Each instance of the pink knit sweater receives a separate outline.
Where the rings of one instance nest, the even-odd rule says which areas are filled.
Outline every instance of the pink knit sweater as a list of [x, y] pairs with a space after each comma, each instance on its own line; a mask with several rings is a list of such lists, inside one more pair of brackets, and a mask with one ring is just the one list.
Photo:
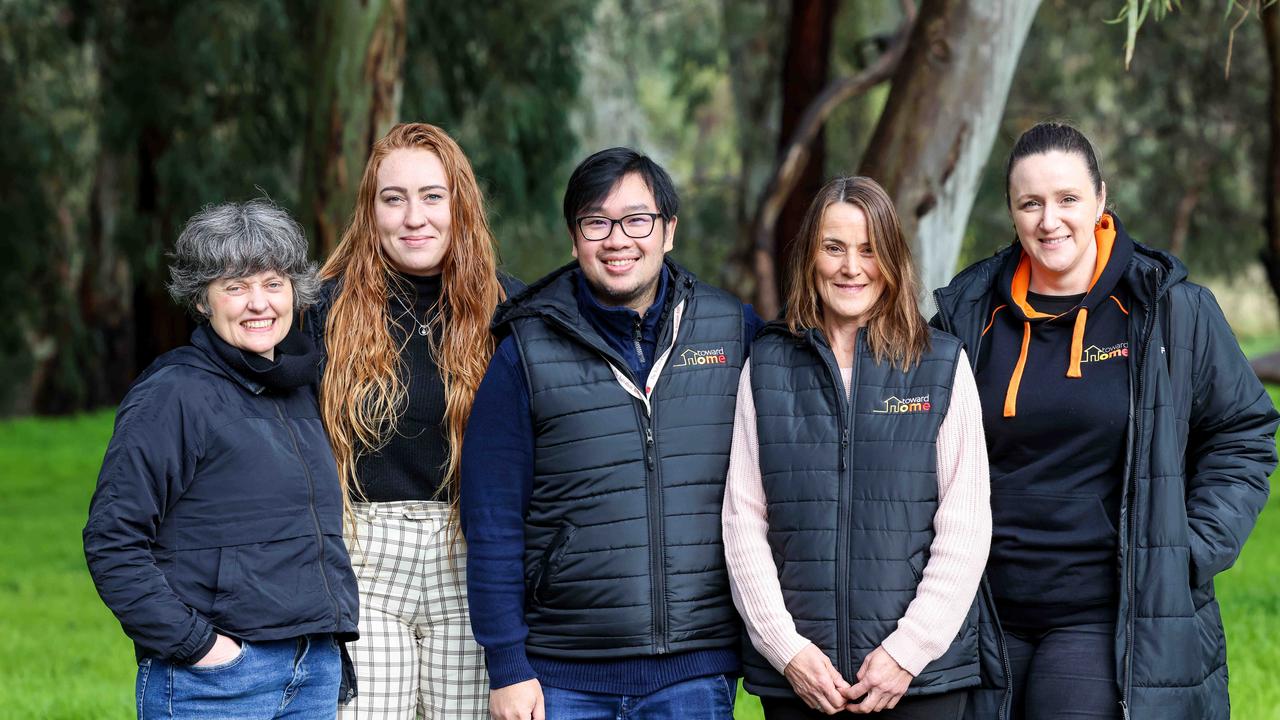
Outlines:
[[[972, 604], [989, 551], [991, 532], [989, 473], [979, 397], [969, 363], [962, 353], [956, 372], [951, 403], [936, 442], [939, 504], [934, 516], [935, 535], [916, 595], [895, 629], [881, 644], [885, 651], [914, 676], [948, 649]], [[748, 365], [741, 374], [723, 514], [724, 541], [733, 598], [753, 644], [779, 673], [810, 641], [799, 634], [786, 607], [767, 538], [768, 518], [760, 471], [756, 418]], [[851, 370], [844, 368], [844, 383], [848, 392]]]

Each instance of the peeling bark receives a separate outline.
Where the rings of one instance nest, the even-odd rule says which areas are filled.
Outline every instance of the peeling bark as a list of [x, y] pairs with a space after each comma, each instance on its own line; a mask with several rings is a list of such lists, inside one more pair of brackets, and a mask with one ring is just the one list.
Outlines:
[[984, 166], [1001, 118], [1020, 52], [1039, 5], [1039, 0], [994, 0], [977, 4], [960, 0], [924, 0], [907, 49], [894, 77], [889, 97], [859, 171], [879, 181], [895, 201], [905, 233], [912, 244], [924, 294], [950, 280]]

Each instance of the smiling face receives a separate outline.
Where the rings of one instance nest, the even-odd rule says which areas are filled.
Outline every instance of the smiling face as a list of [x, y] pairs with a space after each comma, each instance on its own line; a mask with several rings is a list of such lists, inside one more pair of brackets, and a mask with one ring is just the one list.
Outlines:
[[383, 160], [377, 172], [377, 195], [375, 199], [375, 216], [381, 247], [391, 265], [405, 274], [427, 276], [439, 274], [450, 244], [451, 216], [451, 191], [443, 164], [433, 152], [418, 147], [392, 150]]
[[1011, 169], [1009, 176], [1010, 210], [1021, 246], [1031, 261], [1031, 291], [1040, 293], [1062, 295], [1086, 292], [1093, 275], [1097, 256], [1094, 229], [1105, 205], [1105, 183], [1096, 191], [1085, 159], [1078, 154], [1056, 151], [1024, 156]]
[[[672, 250], [677, 220], [674, 216], [668, 220], [656, 219], [650, 236], [643, 238], [627, 237], [620, 225], [614, 224], [609, 235], [601, 240], [586, 240], [575, 224], [573, 231], [573, 253], [595, 297], [603, 304], [611, 306], [625, 306], [643, 314], [654, 301], [665, 253]], [[653, 193], [638, 173], [623, 175], [600, 204], [580, 210], [578, 217], [601, 216], [616, 220], [635, 213], [658, 213]]]
[[264, 271], [251, 276], [238, 278], [221, 278], [210, 283], [207, 288], [208, 305], [200, 309], [208, 313], [211, 327], [223, 340], [234, 347], [260, 355], [270, 360], [274, 359], [274, 349], [284, 338], [291, 327], [294, 297], [292, 284], [288, 277], [273, 271]]
[[823, 324], [829, 328], [851, 324], [857, 327], [865, 326], [868, 313], [884, 293], [885, 285], [868, 232], [866, 215], [859, 207], [846, 202], [837, 202], [827, 207], [823, 213], [817, 255], [814, 266], [815, 282], [821, 303]]

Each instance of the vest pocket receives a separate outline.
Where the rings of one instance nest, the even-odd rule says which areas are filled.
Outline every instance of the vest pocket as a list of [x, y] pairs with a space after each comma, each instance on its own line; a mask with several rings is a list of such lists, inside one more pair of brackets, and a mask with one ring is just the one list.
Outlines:
[[532, 605], [540, 605], [544, 603], [550, 588], [571, 540], [577, 531], [577, 527], [566, 522], [559, 528], [546, 548], [530, 581], [530, 600]]
[[922, 579], [923, 569], [927, 561], [927, 550], [921, 550], [912, 555], [908, 561], [913, 576], [918, 586]]

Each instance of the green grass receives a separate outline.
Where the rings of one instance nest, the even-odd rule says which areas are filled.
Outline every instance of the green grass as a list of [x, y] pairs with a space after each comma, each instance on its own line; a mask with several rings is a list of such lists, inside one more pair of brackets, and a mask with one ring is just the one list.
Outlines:
[[0, 672], [7, 700], [0, 704], [0, 718], [63, 720], [134, 718], [133, 679], [136, 669], [131, 645], [98, 597], [85, 566], [81, 537], [88, 505], [111, 429], [112, 414], [108, 412], [67, 419], [10, 421], [0, 424], [0, 521], [4, 539], [0, 546], [0, 638], [4, 638], [0, 659]]
[[[106, 720], [134, 718], [133, 695], [134, 664], [132, 646], [97, 596], [85, 568], [80, 535], [102, 455], [111, 431], [111, 414], [105, 412], [68, 419], [0, 421], [0, 527], [3, 531], [0, 555], [0, 671], [6, 698], [0, 705], [0, 720], [39, 718], [45, 720]], [[1280, 720], [1280, 683], [1274, 683], [1274, 672], [1280, 662], [1280, 550], [1280, 509], [1268, 507], [1235, 567], [1219, 577], [1217, 586], [1228, 637], [1232, 704], [1236, 717], [1252, 720]], [[737, 718], [754, 720], [761, 717], [757, 700], [740, 691]]]

